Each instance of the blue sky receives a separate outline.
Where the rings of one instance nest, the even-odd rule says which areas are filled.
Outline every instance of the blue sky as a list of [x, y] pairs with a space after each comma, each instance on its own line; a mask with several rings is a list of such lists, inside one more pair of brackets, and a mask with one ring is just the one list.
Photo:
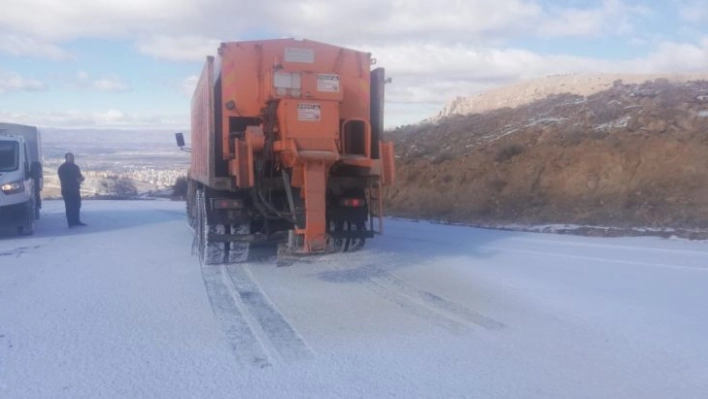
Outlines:
[[195, 80], [206, 55], [213, 54], [221, 41], [228, 41], [290, 37], [305, 38], [372, 52], [394, 82], [387, 86], [386, 123], [389, 127], [424, 120], [457, 96], [467, 96], [502, 85], [558, 73], [658, 73], [707, 72], [708, 66], [708, 9], [704, 0], [631, 1], [627, 0], [440, 0], [434, 3], [422, 0], [267, 0], [260, 2], [237, 0], [93, 0], [4, 0], [0, 21], [0, 120], [54, 127], [70, 127], [185, 129], [189, 126], [189, 101]]

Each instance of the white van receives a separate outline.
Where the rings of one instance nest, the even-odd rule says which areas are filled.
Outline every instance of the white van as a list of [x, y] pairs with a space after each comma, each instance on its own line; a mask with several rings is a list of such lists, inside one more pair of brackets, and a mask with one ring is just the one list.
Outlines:
[[35, 220], [40, 217], [41, 199], [40, 193], [43, 187], [40, 133], [35, 126], [0, 123], [0, 229], [15, 229], [19, 234], [30, 235], [34, 233]]

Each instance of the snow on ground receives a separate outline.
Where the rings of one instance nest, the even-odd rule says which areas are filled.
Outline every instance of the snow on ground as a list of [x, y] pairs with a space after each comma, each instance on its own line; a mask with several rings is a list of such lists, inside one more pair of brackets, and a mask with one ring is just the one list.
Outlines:
[[271, 261], [224, 267], [201, 267], [191, 252], [191, 234], [184, 219], [184, 203], [167, 201], [85, 201], [82, 214], [88, 228], [66, 229], [61, 201], [47, 201], [35, 237], [0, 236], [0, 397], [5, 398], [340, 398], [398, 397], [403, 398], [537, 398], [597, 397], [630, 398], [703, 397], [708, 390], [708, 243], [654, 238], [595, 238], [492, 230], [394, 220], [387, 221], [384, 236], [377, 237], [360, 253], [330, 255], [278, 268]]

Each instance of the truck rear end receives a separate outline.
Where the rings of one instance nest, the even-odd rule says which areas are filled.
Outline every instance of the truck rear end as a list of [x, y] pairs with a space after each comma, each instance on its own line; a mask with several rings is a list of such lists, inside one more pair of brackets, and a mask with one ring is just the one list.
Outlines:
[[383, 68], [370, 69], [375, 60], [367, 53], [307, 40], [278, 39], [269, 40], [222, 43], [216, 58], [208, 57], [192, 99], [191, 156], [187, 209], [190, 223], [194, 228], [202, 261], [209, 264], [241, 262], [246, 259], [250, 246], [268, 243], [279, 243], [281, 256], [318, 254], [359, 249], [383, 227], [382, 188], [393, 182], [395, 172], [393, 144], [383, 141], [383, 90], [385, 77]]

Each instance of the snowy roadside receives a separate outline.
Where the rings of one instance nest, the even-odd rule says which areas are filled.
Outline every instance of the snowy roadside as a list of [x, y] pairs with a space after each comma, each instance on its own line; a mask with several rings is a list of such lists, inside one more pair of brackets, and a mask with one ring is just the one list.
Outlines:
[[429, 220], [394, 217], [388, 219], [418, 223], [427, 223], [495, 230], [559, 234], [565, 234], [592, 237], [659, 237], [669, 239], [683, 239], [708, 242], [708, 228], [677, 228], [667, 227], [663, 228], [651, 227], [622, 227], [568, 224], [542, 224], [538, 225], [514, 224], [488, 224], [466, 223], [449, 222], [441, 220]]

